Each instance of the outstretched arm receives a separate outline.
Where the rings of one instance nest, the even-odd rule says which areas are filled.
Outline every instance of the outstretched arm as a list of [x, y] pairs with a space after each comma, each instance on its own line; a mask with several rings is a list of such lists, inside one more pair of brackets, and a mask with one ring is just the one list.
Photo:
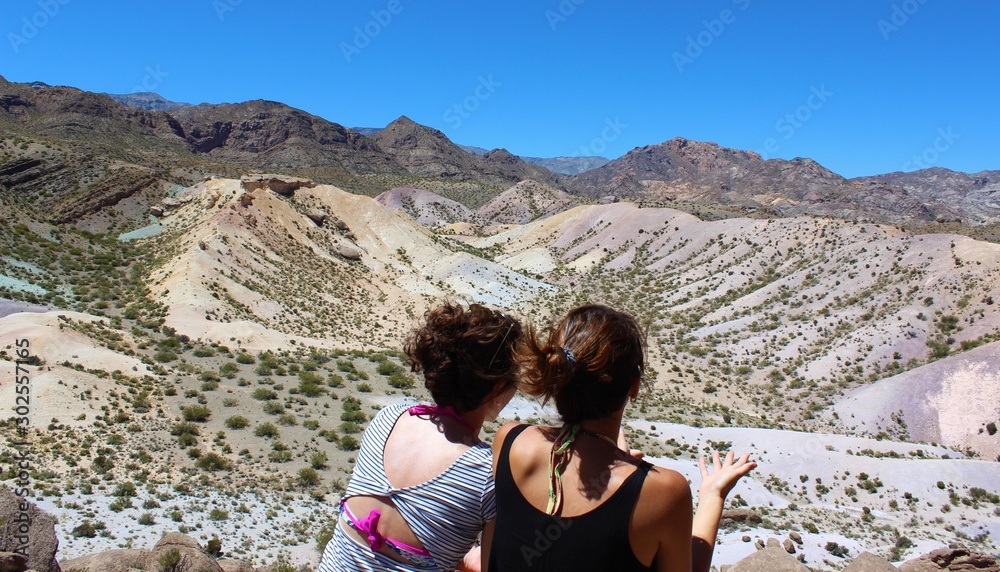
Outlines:
[[718, 452], [714, 450], [712, 454], [713, 464], [713, 472], [709, 473], [704, 456], [699, 461], [699, 466], [702, 477], [702, 482], [699, 492], [699, 500], [692, 526], [692, 569], [696, 572], [708, 572], [710, 565], [726, 497], [738, 481], [756, 467], [756, 463], [749, 460], [749, 452], [736, 460], [733, 451], [727, 453], [723, 462]]

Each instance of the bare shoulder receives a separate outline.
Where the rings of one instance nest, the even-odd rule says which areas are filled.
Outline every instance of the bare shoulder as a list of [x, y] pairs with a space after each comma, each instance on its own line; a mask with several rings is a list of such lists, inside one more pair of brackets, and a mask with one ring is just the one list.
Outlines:
[[492, 444], [494, 455], [498, 455], [503, 444], [512, 430], [522, 424], [521, 423], [515, 422], [509, 422], [505, 424], [494, 434]]
[[674, 470], [654, 466], [649, 472], [643, 485], [637, 507], [644, 507], [643, 511], [647, 517], [654, 520], [677, 514], [678, 511], [689, 512], [692, 506], [692, 495], [689, 482], [682, 474]]

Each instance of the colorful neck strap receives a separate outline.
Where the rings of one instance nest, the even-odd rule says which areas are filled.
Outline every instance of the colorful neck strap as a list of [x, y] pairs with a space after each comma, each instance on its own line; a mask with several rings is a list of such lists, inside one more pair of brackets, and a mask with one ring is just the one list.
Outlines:
[[605, 441], [618, 449], [618, 443], [604, 435], [584, 429], [578, 424], [564, 425], [553, 444], [550, 455], [548, 475], [549, 479], [549, 498], [546, 509], [547, 515], [555, 515], [561, 511], [563, 500], [563, 491], [561, 478], [571, 458], [571, 448], [578, 434], [583, 433]]
[[472, 433], [477, 433], [470, 423], [469, 423], [457, 413], [453, 406], [448, 405], [444, 406], [438, 405], [420, 404], [411, 407], [407, 410], [410, 415], [421, 416], [419, 415], [434, 416], [446, 416], [451, 417], [457, 421]]

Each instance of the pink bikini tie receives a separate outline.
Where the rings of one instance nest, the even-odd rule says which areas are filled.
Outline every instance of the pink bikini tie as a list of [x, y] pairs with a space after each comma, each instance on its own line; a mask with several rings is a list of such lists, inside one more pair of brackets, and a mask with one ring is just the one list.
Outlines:
[[451, 417], [455, 419], [459, 422], [471, 432], [474, 432], [474, 428], [466, 420], [459, 416], [453, 406], [447, 405], [443, 406], [439, 405], [420, 404], [411, 407], [407, 410], [409, 414], [417, 416], [424, 415], [430, 416], [437, 415], [441, 415]]

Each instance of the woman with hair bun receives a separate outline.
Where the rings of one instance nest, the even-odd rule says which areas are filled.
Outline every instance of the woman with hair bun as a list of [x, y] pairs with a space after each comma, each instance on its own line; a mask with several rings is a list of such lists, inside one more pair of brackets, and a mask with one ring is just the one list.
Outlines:
[[523, 333], [519, 323], [505, 314], [479, 305], [463, 306], [447, 303], [426, 312], [424, 323], [411, 334], [404, 346], [412, 371], [422, 373], [434, 404], [400, 404], [383, 408], [366, 428], [351, 479], [341, 503], [340, 519], [319, 566], [320, 572], [364, 571], [406, 571], [479, 570], [479, 551], [473, 548], [485, 524], [494, 520], [496, 509], [490, 447], [478, 438], [484, 422], [494, 420], [515, 394], [514, 348]]
[[495, 436], [493, 446], [498, 515], [495, 522], [487, 526], [483, 540], [483, 558], [492, 572], [544, 571], [609, 571], [654, 570], [660, 572], [708, 572], [725, 498], [736, 482], [756, 466], [746, 454], [736, 460], [730, 451], [723, 461], [715, 451], [711, 474], [700, 459], [702, 479], [697, 513], [692, 516], [692, 497], [687, 480], [679, 473], [643, 462], [628, 452], [621, 429], [622, 417], [629, 398], [636, 399], [641, 389], [645, 364], [644, 334], [631, 316], [604, 306], [594, 305], [573, 309], [557, 326], [540, 335], [530, 328], [517, 350], [521, 390], [531, 395], [553, 401], [562, 419], [562, 427], [550, 427], [507, 424]]

